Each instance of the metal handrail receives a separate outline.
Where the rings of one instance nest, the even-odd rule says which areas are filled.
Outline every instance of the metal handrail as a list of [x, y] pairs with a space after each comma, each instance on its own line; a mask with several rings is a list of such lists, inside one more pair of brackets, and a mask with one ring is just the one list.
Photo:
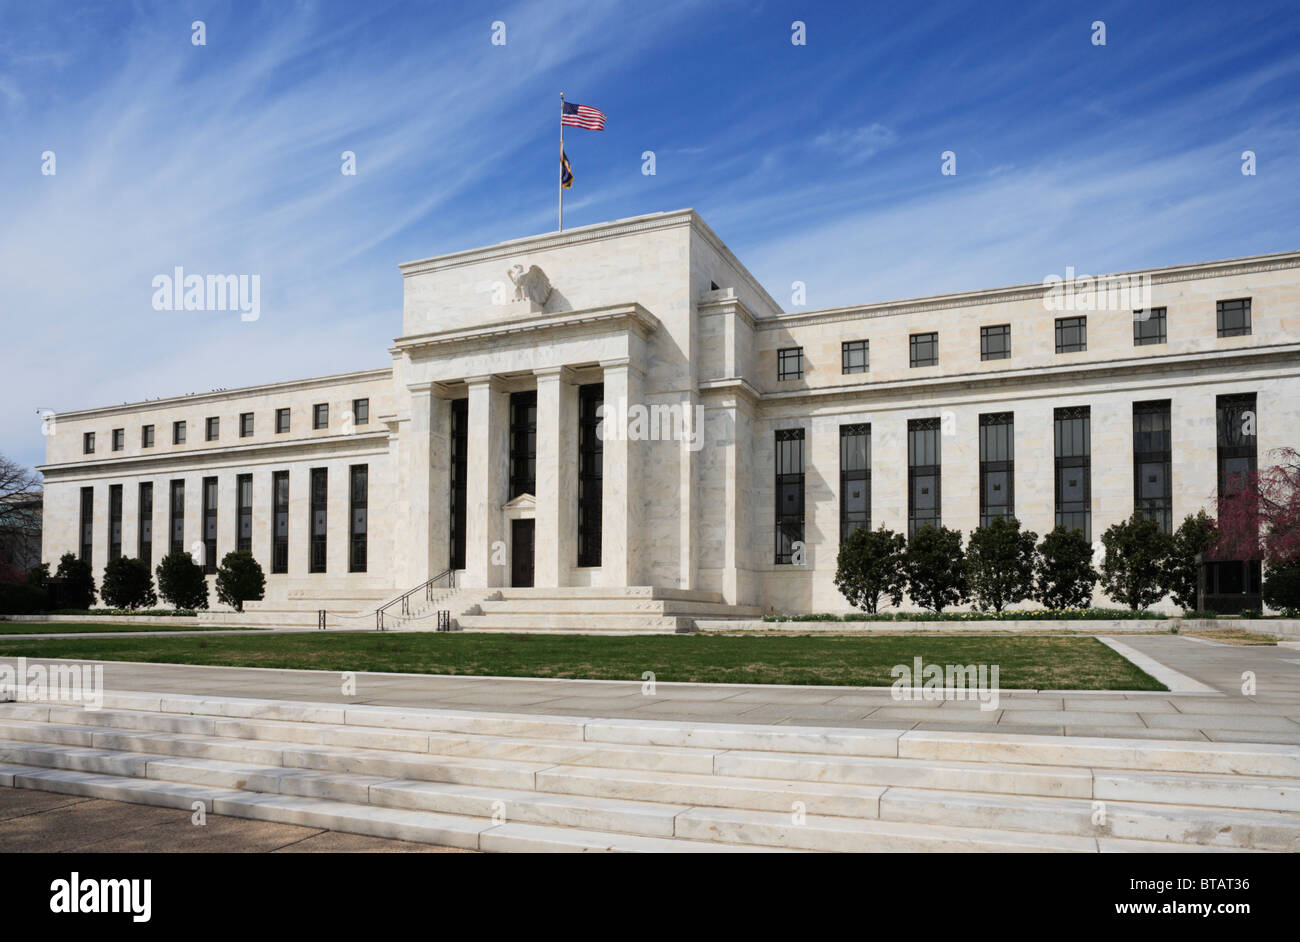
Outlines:
[[385, 630], [384, 621], [384, 613], [392, 607], [401, 604], [400, 616], [410, 616], [410, 598], [423, 591], [425, 601], [432, 600], [434, 590], [442, 588], [455, 588], [455, 570], [448, 569], [376, 609], [376, 630]]

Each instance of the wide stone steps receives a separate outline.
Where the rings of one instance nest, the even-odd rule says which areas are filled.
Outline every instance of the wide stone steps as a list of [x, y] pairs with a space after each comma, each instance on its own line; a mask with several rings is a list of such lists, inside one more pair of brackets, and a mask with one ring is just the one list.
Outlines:
[[477, 631], [532, 632], [539, 631], [574, 633], [624, 632], [647, 633], [686, 633], [694, 630], [694, 618], [634, 613], [613, 613], [598, 615], [523, 613], [512, 611], [498, 611], [490, 614], [475, 615], [463, 614], [455, 617], [462, 630]]

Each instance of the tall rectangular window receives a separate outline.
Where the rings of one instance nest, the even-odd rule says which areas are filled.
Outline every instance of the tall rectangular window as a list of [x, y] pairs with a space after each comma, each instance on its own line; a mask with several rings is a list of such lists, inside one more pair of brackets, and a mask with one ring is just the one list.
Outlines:
[[80, 540], [79, 560], [92, 564], [93, 556], [93, 487], [82, 487], [80, 491], [80, 518], [79, 522]]
[[995, 518], [1011, 518], [1015, 517], [1014, 502], [1014, 414], [1009, 412], [979, 415], [980, 507], [980, 527], [986, 526]]
[[941, 421], [938, 417], [912, 420], [908, 421], [908, 476], [909, 540], [924, 526], [939, 526], [941, 519]]
[[1054, 409], [1055, 477], [1055, 525], [1080, 530], [1086, 540], [1091, 541], [1090, 440], [1090, 406], [1059, 408]]
[[1159, 400], [1133, 403], [1134, 509], [1156, 522], [1165, 534], [1172, 532], [1171, 444], [1171, 400]]
[[176, 553], [184, 551], [184, 525], [185, 505], [184, 480], [172, 480], [170, 484], [169, 497], [169, 553]]
[[123, 484], [115, 484], [109, 486], [109, 535], [108, 558], [110, 562], [121, 557], [122, 549]]
[[932, 366], [938, 364], [938, 347], [937, 332], [922, 333], [910, 335], [909, 341], [910, 367], [916, 367]]
[[205, 437], [206, 441], [215, 441], [219, 439], [219, 435], [220, 421], [219, 417], [208, 417], [205, 422]]
[[468, 440], [468, 399], [459, 399], [451, 401], [450, 508], [450, 568], [456, 570], [464, 569], [466, 553]]
[[867, 423], [840, 425], [840, 537], [841, 543], [857, 529], [871, 529], [871, 425]]
[[537, 395], [535, 391], [513, 392], [509, 400], [509, 500], [524, 494], [535, 494]]
[[1010, 324], [981, 327], [981, 361], [1005, 359], [1010, 357]]
[[204, 552], [204, 572], [210, 574], [215, 573], [217, 568], [218, 485], [216, 477], [204, 477], [202, 484], [202, 507], [203, 515], [202, 520]]
[[187, 436], [187, 428], [185, 420], [173, 422], [173, 444], [185, 444]]
[[359, 398], [353, 400], [353, 407], [354, 425], [361, 425], [368, 424], [369, 420], [369, 402], [368, 398]]
[[1139, 310], [1134, 312], [1134, 346], [1163, 344], [1167, 342], [1166, 319], [1167, 310], [1164, 306], [1155, 308]]
[[1245, 298], [1216, 302], [1217, 324], [1217, 332], [1219, 338], [1251, 335], [1251, 298]]
[[778, 381], [799, 380], [803, 375], [803, 351], [801, 347], [793, 347], [778, 350]]
[[869, 341], [865, 340], [842, 342], [842, 374], [867, 373], [869, 366]]
[[144, 564], [146, 568], [152, 571], [152, 550], [153, 534], [152, 530], [153, 516], [153, 482], [141, 482], [138, 488], [138, 512], [137, 531], [138, 539], [137, 556]]
[[275, 413], [275, 430], [278, 435], [290, 432], [290, 408], [278, 408]]
[[312, 468], [310, 472], [310, 515], [309, 573], [326, 573], [328, 471], [324, 468]]
[[1216, 402], [1217, 446], [1217, 485], [1220, 498], [1233, 495], [1249, 483], [1251, 476], [1257, 469], [1256, 393], [1217, 396]]
[[94, 453], [95, 447], [95, 432], [85, 432], [83, 435], [83, 454], [90, 454]]
[[368, 465], [356, 465], [350, 467], [349, 564], [349, 572], [367, 572], [368, 488]]
[[141, 444], [142, 448], [150, 448], [154, 447], [155, 441], [155, 428], [153, 424], [142, 426], [141, 433]]
[[328, 425], [329, 407], [327, 403], [313, 405], [313, 429], [326, 429]]
[[111, 436], [111, 450], [115, 452], [124, 450], [124, 428], [112, 429]]
[[1082, 352], [1087, 350], [1086, 316], [1071, 317], [1057, 318], [1055, 322], [1055, 339], [1056, 353]]
[[804, 429], [781, 429], [775, 432], [775, 564], [793, 564], [795, 545], [804, 541]]
[[600, 422], [599, 411], [603, 403], [603, 383], [581, 385], [578, 390], [579, 410], [578, 525], [578, 566], [600, 566], [602, 550], [603, 488], [603, 444], [597, 431]]
[[271, 572], [277, 574], [288, 573], [289, 546], [289, 470], [273, 472], [272, 480], [273, 518]]
[[252, 474], [239, 474], [236, 479], [236, 551], [252, 553]]
[[240, 414], [240, 431], [239, 433], [241, 438], [252, 437], [254, 433], [254, 413], [248, 412]]

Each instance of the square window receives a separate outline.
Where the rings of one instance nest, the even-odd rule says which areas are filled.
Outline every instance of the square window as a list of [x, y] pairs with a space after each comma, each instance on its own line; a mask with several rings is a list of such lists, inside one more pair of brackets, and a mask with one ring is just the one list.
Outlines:
[[353, 417], [354, 425], [363, 425], [368, 423], [369, 419], [369, 398], [353, 399]]
[[326, 429], [328, 426], [329, 404], [317, 404], [313, 406], [313, 429]]
[[869, 345], [867, 340], [842, 342], [842, 374], [867, 373], [869, 365]]
[[803, 372], [801, 347], [778, 349], [778, 381], [795, 380], [802, 378]]
[[937, 331], [928, 333], [914, 334], [910, 336], [910, 367], [934, 366], [938, 364], [938, 350]]
[[1134, 311], [1134, 346], [1161, 344], [1167, 343], [1166, 326], [1166, 307], [1148, 309]]
[[1086, 317], [1081, 317], [1056, 318], [1056, 353], [1082, 352], [1087, 350]]
[[240, 437], [252, 437], [254, 430], [254, 414], [250, 412], [240, 414]]
[[1217, 312], [1217, 330], [1219, 338], [1251, 335], [1251, 298], [1245, 298], [1216, 302]]
[[998, 325], [994, 326], [981, 327], [981, 361], [991, 360], [1010, 358], [1010, 325]]
[[282, 434], [290, 432], [290, 408], [281, 408], [276, 410], [276, 434]]

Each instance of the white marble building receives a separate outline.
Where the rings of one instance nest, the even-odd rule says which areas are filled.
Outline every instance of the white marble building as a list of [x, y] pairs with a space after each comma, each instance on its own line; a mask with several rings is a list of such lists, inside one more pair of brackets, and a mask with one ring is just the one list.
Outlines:
[[[1041, 284], [787, 314], [695, 213], [684, 209], [552, 233], [403, 264], [405, 295], [401, 336], [391, 345], [392, 368], [58, 414], [47, 448], [43, 559], [53, 563], [66, 551], [87, 554], [97, 574], [113, 552], [159, 560], [173, 544], [212, 557], [245, 546], [263, 563], [271, 598], [391, 597], [451, 568], [461, 587], [486, 589], [533, 585], [551, 599], [610, 597], [626, 587], [651, 586], [670, 596], [785, 612], [845, 610], [832, 578], [841, 532], [862, 524], [904, 531], [931, 518], [968, 532], [985, 516], [1010, 511], [1040, 535], [1062, 519], [1087, 528], [1093, 540], [1136, 505], [1173, 522], [1213, 502], [1221, 462], [1265, 462], [1270, 449], [1300, 442], [1300, 251], [1147, 271], [1151, 300], [1135, 320], [1132, 304], [1104, 310], [1050, 310]], [[1258, 418], [1255, 438], [1220, 442], [1219, 425], [1247, 411]], [[614, 411], [596, 428], [599, 404]]]

